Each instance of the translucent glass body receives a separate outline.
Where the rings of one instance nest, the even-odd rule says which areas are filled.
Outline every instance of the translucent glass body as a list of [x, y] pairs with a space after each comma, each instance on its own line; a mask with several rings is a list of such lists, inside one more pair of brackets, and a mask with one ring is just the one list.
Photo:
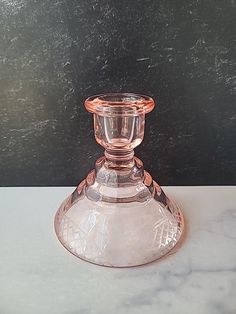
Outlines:
[[160, 187], [144, 169], [141, 161], [134, 156], [133, 149], [141, 143], [144, 135], [145, 114], [151, 111], [155, 105], [150, 97], [131, 94], [108, 94], [106, 95], [94, 96], [86, 100], [85, 105], [88, 111], [94, 113], [94, 129], [97, 142], [105, 148], [105, 156], [98, 159], [95, 165], [95, 169], [90, 172], [85, 180], [81, 182], [73, 193], [63, 203], [57, 212], [55, 219], [55, 230], [60, 241], [70, 252], [81, 258], [94, 263], [107, 266], [123, 267], [132, 266], [148, 263], [168, 253], [176, 244], [179, 240], [183, 231], [184, 223], [181, 212], [175, 204], [168, 199]]

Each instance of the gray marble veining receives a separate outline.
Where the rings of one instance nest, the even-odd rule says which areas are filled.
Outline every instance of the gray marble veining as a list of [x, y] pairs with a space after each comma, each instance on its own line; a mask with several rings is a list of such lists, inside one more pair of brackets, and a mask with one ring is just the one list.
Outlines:
[[235, 297], [236, 285], [236, 187], [167, 187], [163, 189], [182, 206], [186, 218], [187, 228], [186, 235], [181, 247], [170, 255], [156, 262], [140, 267], [119, 269], [102, 267], [93, 265], [76, 258], [63, 249], [56, 239], [53, 228], [53, 216], [62, 199], [71, 192], [74, 188], [0, 188], [1, 205], [0, 216], [0, 244], [1, 248], [0, 271], [0, 314], [39, 314], [43, 313], [58, 314], [141, 314], [145, 313], [152, 314], [161, 313], [176, 314], [236, 314], [236, 301]]

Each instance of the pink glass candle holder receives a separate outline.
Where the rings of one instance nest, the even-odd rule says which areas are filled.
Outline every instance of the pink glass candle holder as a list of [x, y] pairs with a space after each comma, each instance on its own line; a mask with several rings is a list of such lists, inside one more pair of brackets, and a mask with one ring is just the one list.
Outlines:
[[117, 267], [124, 267], [145, 264], [157, 259], [168, 253], [179, 241], [184, 228], [184, 222], [182, 214], [178, 207], [171, 201], [167, 197], [159, 185], [153, 181], [151, 175], [144, 170], [142, 161], [135, 157], [133, 149], [141, 143], [144, 135], [145, 115], [153, 109], [155, 104], [152, 98], [146, 96], [127, 93], [128, 94], [118, 94], [94, 95], [85, 101], [85, 108], [93, 114], [95, 135], [97, 142], [105, 148], [105, 155], [96, 161], [95, 167], [68, 198], [62, 204], [55, 215], [55, 228], [58, 238], [65, 248], [80, 258], [96, 264]]

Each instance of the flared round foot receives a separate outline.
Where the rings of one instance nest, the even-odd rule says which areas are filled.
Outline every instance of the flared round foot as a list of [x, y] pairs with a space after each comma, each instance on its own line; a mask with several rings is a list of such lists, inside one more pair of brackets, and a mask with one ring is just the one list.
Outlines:
[[117, 267], [126, 267], [139, 265], [151, 262], [165, 255], [170, 252], [180, 239], [184, 228], [184, 222], [182, 214], [176, 205], [168, 200], [168, 205], [151, 198], [141, 203], [137, 202], [133, 203], [97, 203], [90, 200], [86, 197], [73, 202], [73, 195], [65, 200], [56, 214], [55, 221], [55, 228], [57, 236], [64, 247], [72, 253], [80, 258], [93, 263], [106, 266]]

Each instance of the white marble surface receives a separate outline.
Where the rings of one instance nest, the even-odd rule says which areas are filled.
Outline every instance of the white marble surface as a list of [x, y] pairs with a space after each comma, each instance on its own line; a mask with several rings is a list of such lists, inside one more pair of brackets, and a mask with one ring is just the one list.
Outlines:
[[44, 313], [57, 314], [108, 314], [119, 313], [156, 314], [160, 313], [203, 314], [236, 314], [236, 187], [169, 187], [163, 189], [181, 204], [187, 221], [187, 234], [181, 248], [175, 253], [163, 259], [148, 265], [135, 268], [115, 269], [96, 266], [83, 261], [68, 253], [57, 240], [53, 228], [54, 213], [61, 202], [74, 188], [0, 188], [0, 198], [1, 202], [0, 219], [0, 314], [40, 314]]

